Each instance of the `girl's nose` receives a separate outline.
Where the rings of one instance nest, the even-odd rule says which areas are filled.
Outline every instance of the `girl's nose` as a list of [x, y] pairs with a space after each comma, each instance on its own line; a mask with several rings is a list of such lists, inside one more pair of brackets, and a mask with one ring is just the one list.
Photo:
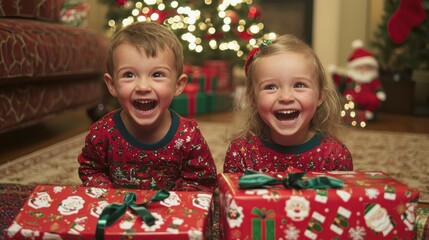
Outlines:
[[280, 92], [279, 101], [283, 103], [287, 103], [295, 101], [294, 100], [294, 95], [292, 90], [290, 89], [282, 89]]

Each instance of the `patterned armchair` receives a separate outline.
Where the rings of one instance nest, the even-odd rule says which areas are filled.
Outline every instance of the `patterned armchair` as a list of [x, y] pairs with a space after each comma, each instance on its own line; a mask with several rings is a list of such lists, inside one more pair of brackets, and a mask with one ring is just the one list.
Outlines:
[[107, 45], [106, 37], [85, 27], [68, 25], [61, 21], [60, 14], [65, 0], [0, 0], [0, 133], [34, 124], [72, 108], [83, 107], [90, 109], [95, 107], [108, 96], [102, 78], [104, 71], [104, 58]]

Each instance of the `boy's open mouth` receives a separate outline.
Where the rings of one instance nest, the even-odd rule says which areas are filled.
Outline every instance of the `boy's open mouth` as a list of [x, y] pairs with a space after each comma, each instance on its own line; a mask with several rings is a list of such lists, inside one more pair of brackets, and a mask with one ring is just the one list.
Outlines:
[[275, 116], [278, 120], [283, 121], [288, 121], [296, 119], [299, 116], [300, 112], [301, 111], [295, 110], [286, 110], [282, 111], [277, 111], [275, 112]]
[[151, 100], [136, 100], [133, 102], [133, 106], [137, 109], [141, 111], [149, 111], [155, 108], [157, 104], [157, 101]]

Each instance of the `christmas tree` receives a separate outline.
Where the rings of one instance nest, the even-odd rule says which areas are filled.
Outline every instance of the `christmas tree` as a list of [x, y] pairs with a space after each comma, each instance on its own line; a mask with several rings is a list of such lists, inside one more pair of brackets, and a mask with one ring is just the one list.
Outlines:
[[273, 33], [269, 33], [262, 22], [262, 12], [255, 0], [185, 0], [181, 1], [171, 0], [98, 0], [101, 2], [109, 5], [109, 9], [106, 16], [107, 20], [106, 27], [113, 32], [133, 22], [140, 21], [154, 21], [163, 24], [173, 31], [182, 42], [185, 55], [185, 60], [189, 63], [195, 65], [202, 65], [205, 60], [228, 60], [232, 65], [236, 64], [243, 65], [248, 52], [255, 46], [260, 44], [263, 40], [274, 39], [276, 35]]
[[374, 34], [374, 40], [371, 44], [375, 51], [374, 52], [380, 64], [381, 70], [388, 71], [411, 70], [429, 70], [429, 46], [428, 42], [429, 36], [429, 20], [427, 16], [429, 12], [429, 0], [384, 0], [384, 11], [381, 22]]

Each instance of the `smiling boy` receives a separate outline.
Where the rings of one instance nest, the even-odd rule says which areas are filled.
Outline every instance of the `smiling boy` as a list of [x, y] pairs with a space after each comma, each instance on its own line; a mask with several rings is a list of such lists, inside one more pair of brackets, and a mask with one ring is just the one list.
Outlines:
[[183, 57], [182, 46], [174, 34], [160, 24], [148, 22], [141, 22], [132, 24], [122, 29], [115, 34], [110, 42], [107, 57], [107, 72], [104, 76], [104, 80], [111, 95], [117, 98], [121, 108], [108, 114], [91, 126], [90, 131], [86, 138], [82, 153], [78, 156], [79, 168], [79, 174], [84, 186], [105, 187], [116, 187], [146, 189], [156, 189], [206, 191], [213, 192], [217, 185], [215, 164], [208, 146], [195, 120], [187, 119], [169, 109], [172, 99], [183, 91], [188, 77], [183, 72]]

